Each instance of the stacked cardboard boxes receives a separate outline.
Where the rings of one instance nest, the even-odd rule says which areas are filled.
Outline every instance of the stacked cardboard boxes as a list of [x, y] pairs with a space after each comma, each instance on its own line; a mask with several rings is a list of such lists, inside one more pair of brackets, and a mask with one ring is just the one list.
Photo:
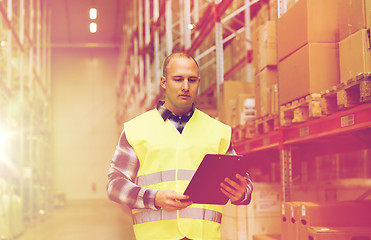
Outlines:
[[278, 111], [278, 105], [277, 101], [278, 97], [277, 88], [277, 77], [278, 79], [277, 70], [277, 52], [276, 29], [276, 21], [267, 21], [264, 25], [260, 26], [259, 31], [259, 56], [258, 63], [259, 71], [256, 78], [257, 85], [261, 87], [255, 90], [260, 92], [260, 113], [256, 114], [259, 116], [265, 116], [271, 114], [276, 114]]
[[237, 206], [229, 203], [223, 206], [223, 216], [221, 228], [222, 234], [222, 239], [237, 240], [271, 239], [267, 237], [278, 237], [281, 233], [280, 216], [281, 188], [279, 184], [263, 183], [256, 183], [254, 185], [254, 191], [252, 195], [252, 199], [250, 204], [246, 206]]
[[368, 213], [371, 209], [371, 201], [340, 201], [342, 202], [324, 203], [320, 204], [312, 203], [302, 203], [300, 208], [299, 240], [305, 240], [309, 238], [308, 230], [308, 226], [336, 227], [362, 227], [371, 227], [371, 217]]
[[252, 196], [252, 201], [247, 207], [247, 220], [248, 240], [254, 239], [254, 235], [265, 235], [269, 234], [280, 235], [281, 231], [280, 218], [281, 188], [279, 184], [256, 182], [254, 184], [254, 192]]
[[338, 43], [339, 39], [338, 26], [338, 1], [334, 0], [299, 0], [283, 15], [279, 18], [277, 23], [278, 61], [278, 74], [279, 104], [282, 105], [298, 98], [303, 97], [312, 93], [318, 93], [335, 85], [339, 82], [339, 62]]
[[346, 82], [361, 73], [371, 72], [371, 42], [370, 38], [371, 16], [371, 2], [366, 0], [351, 1], [349, 0], [339, 0], [339, 14], [341, 17], [339, 20], [339, 36], [340, 40], [339, 44], [340, 66], [340, 82]]
[[[278, 104], [276, 104], [278, 98], [277, 87], [277, 56], [276, 21], [275, 20], [257, 20], [253, 29], [252, 36], [254, 59], [253, 63], [255, 72], [254, 74], [255, 78], [255, 91], [257, 115], [258, 118], [262, 117], [266, 115], [278, 113]], [[272, 6], [272, 2], [267, 6]]]
[[291, 8], [278, 19], [277, 23], [278, 61], [278, 74], [279, 104], [282, 105], [310, 94], [327, 90], [341, 82], [345, 82], [363, 73], [371, 72], [371, 44], [370, 37], [371, 15], [371, 2], [366, 0], [359, 0], [355, 1], [349, 0], [299, 0], [294, 3]]
[[259, 108], [257, 110], [257, 116], [262, 117], [270, 114], [274, 114], [278, 113], [278, 102], [277, 79], [277, 69], [274, 67], [266, 67], [259, 72], [256, 76], [255, 83], [255, 93], [257, 100]]
[[258, 30], [259, 31], [258, 58], [258, 70], [262, 71], [265, 67], [270, 66], [276, 66], [277, 64], [276, 34], [276, 21], [267, 21], [267, 22], [260, 26]]
[[[254, 99], [254, 84], [249, 82], [237, 81], [225, 81], [220, 86], [220, 91], [218, 105], [218, 112], [219, 120], [224, 123], [232, 127], [236, 127], [241, 121], [241, 112], [244, 108], [246, 99]], [[249, 107], [252, 108], [252, 106]]]
[[[368, 213], [371, 209], [371, 201], [365, 201], [351, 201], [329, 202], [322, 203], [310, 202], [287, 202], [282, 205], [282, 239], [289, 240], [327, 239], [338, 239], [336, 238], [330, 238], [337, 236], [346, 236], [349, 233], [350, 235], [352, 230], [345, 230], [345, 227], [359, 228], [360, 229], [366, 228], [371, 229], [371, 217]], [[339, 227], [344, 228], [343, 232], [338, 231], [325, 231], [322, 229], [334, 229]], [[330, 236], [329, 238], [324, 238], [325, 233]], [[313, 238], [318, 235], [321, 235], [321, 238]], [[348, 232], [347, 234], [343, 233]]]
[[282, 239], [287, 240], [296, 240], [298, 239], [299, 231], [298, 225], [299, 219], [299, 209], [300, 203], [298, 202], [286, 202], [282, 204], [281, 223], [281, 233]]

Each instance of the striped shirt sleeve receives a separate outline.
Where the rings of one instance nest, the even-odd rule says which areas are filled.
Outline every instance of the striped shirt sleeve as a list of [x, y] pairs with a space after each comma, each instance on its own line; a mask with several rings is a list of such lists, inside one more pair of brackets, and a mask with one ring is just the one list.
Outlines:
[[154, 202], [155, 200], [155, 196], [158, 190], [141, 187], [134, 183], [135, 181], [139, 167], [139, 161], [134, 150], [127, 140], [125, 133], [125, 131], [123, 131], [111, 161], [108, 177], [107, 192], [109, 199], [118, 203], [123, 203], [134, 209], [156, 209]]

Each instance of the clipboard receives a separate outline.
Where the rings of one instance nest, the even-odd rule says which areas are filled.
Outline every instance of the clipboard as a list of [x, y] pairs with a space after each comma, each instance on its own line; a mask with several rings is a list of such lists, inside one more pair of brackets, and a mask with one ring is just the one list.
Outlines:
[[204, 156], [202, 161], [191, 180], [184, 193], [184, 195], [189, 195], [189, 200], [194, 203], [207, 204], [213, 204], [224, 205], [228, 202], [229, 198], [223, 194], [220, 190], [220, 183], [223, 182], [226, 177], [238, 182], [237, 178], [234, 176], [238, 173], [243, 176], [244, 176], [246, 172], [243, 162], [243, 156], [239, 155], [228, 155], [212, 154], [208, 154]]

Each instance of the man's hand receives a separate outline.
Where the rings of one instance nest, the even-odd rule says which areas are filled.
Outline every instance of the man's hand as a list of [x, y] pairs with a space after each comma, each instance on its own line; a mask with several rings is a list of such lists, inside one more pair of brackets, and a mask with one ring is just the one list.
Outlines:
[[221, 188], [220, 190], [232, 201], [230, 202], [242, 201], [246, 193], [247, 186], [247, 182], [245, 178], [239, 174], [236, 174], [236, 177], [239, 181], [239, 183], [236, 182], [228, 178], [225, 178], [224, 181], [226, 182], [223, 182], [220, 184]]
[[180, 210], [185, 208], [192, 204], [192, 202], [190, 201], [181, 202], [180, 200], [187, 200], [189, 197], [185, 195], [178, 194], [174, 191], [170, 190], [160, 190], [156, 193], [155, 200], [155, 206], [163, 209], [167, 211], [171, 211]]

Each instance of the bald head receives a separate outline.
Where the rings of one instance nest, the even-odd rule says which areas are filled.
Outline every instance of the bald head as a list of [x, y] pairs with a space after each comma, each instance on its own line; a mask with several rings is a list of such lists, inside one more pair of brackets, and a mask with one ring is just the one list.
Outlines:
[[166, 58], [163, 65], [163, 75], [165, 78], [167, 77], [168, 65], [173, 58], [185, 58], [192, 59], [195, 63], [197, 66], [197, 70], [199, 67], [197, 61], [190, 55], [186, 53], [180, 52], [176, 52], [178, 53], [173, 53], [166, 57]]

